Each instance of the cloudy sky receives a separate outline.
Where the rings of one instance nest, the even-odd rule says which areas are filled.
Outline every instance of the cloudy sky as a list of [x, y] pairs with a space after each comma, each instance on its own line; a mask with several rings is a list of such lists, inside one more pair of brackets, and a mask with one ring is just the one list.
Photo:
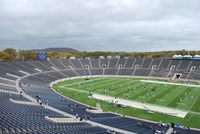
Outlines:
[[148, 51], [171, 50], [185, 49], [196, 50], [200, 50], [200, 0], [0, 0], [0, 50], [9, 47], [20, 49], [25, 49], [55, 47], [71, 47], [79, 50], [94, 51], [102, 50], [107, 51]]

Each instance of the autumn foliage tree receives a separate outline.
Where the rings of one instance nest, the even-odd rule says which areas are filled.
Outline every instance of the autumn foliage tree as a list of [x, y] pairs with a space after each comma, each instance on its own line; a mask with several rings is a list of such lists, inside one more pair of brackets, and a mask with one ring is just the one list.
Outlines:
[[7, 56], [9, 57], [6, 57], [10, 60], [15, 60], [15, 59], [17, 55], [17, 53], [16, 49], [10, 48], [8, 48], [2, 51], [7, 54], [9, 54]]
[[0, 61], [10, 61], [14, 58], [9, 54], [4, 52], [0, 52]]

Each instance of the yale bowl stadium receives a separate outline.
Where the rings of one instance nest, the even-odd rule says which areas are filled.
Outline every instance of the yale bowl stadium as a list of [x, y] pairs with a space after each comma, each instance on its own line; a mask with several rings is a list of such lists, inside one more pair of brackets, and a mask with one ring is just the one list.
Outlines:
[[185, 134], [200, 134], [200, 129], [200, 60], [185, 59], [159, 58], [152, 59], [148, 58], [106, 58], [95, 59], [89, 58], [87, 59], [61, 59], [37, 61], [1, 62], [0, 67], [0, 134], [26, 134], [30, 133], [37, 134], [49, 134], [53, 133], [60, 134], [115, 134], [119, 133], [130, 134], [166, 134], [176, 133]]

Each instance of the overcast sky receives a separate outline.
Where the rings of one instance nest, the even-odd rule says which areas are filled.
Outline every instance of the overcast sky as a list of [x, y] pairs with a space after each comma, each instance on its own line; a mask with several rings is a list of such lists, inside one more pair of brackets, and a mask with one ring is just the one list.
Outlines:
[[10, 47], [20, 49], [25, 49], [55, 47], [71, 47], [79, 50], [94, 51], [104, 50], [105, 51], [148, 51], [171, 50], [185, 49], [196, 50], [200, 50], [200, 0], [0, 0], [0, 50]]

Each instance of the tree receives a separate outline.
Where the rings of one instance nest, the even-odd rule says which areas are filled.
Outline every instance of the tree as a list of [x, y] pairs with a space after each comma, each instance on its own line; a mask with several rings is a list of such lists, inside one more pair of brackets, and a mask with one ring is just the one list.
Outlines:
[[10, 61], [11, 60], [15, 60], [16, 56], [17, 56], [17, 52], [16, 49], [10, 48], [6, 48], [8, 49], [3, 50], [3, 52], [9, 54], [11, 57]]
[[24, 58], [24, 60], [35, 60], [36, 59], [36, 55], [35, 51], [23, 51], [23, 54], [22, 54]]
[[0, 61], [10, 61], [14, 58], [9, 54], [4, 52], [0, 52]]

